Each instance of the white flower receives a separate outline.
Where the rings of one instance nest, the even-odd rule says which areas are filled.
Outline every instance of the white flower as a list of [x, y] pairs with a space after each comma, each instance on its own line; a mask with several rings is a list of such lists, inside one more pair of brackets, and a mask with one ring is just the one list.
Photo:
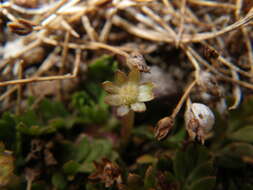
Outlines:
[[103, 88], [110, 94], [105, 97], [105, 102], [110, 105], [114, 106], [118, 106], [117, 111], [117, 115], [122, 116], [126, 115], [130, 110], [131, 109], [136, 112], [144, 112], [146, 109], [144, 102], [152, 100], [154, 97], [152, 90], [154, 85], [150, 82], [140, 84], [140, 72], [137, 68], [133, 68], [129, 74], [128, 77], [124, 72], [117, 70], [115, 76], [115, 83], [113, 83], [109, 81], [107, 81], [103, 83]]

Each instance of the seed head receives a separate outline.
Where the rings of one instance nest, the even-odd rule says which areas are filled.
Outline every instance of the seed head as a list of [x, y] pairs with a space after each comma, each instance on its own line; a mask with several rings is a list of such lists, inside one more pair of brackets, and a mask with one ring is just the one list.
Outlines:
[[203, 104], [199, 103], [190, 103], [187, 107], [187, 109], [185, 113], [185, 119], [186, 129], [189, 135], [193, 140], [196, 138], [201, 141], [202, 144], [204, 144], [204, 142], [208, 134], [212, 129], [215, 121], [215, 118], [213, 113], [210, 109], [210, 108]]

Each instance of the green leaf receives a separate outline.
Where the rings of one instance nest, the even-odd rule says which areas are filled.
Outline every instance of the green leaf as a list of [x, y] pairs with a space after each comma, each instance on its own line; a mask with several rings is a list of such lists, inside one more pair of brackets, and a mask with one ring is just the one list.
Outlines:
[[223, 167], [230, 168], [239, 168], [244, 166], [245, 165], [243, 160], [245, 159], [243, 158], [253, 159], [253, 145], [247, 143], [235, 142], [237, 143], [232, 143], [228, 145], [222, 150], [218, 153], [217, 161], [218, 165]]
[[195, 144], [189, 144], [185, 151], [180, 150], [178, 151], [177, 152], [173, 162], [173, 167], [177, 178], [182, 182], [183, 182], [192, 171], [197, 166], [205, 162], [209, 159], [209, 154], [205, 147]]
[[117, 68], [117, 62], [114, 61], [112, 56], [104, 55], [97, 59], [92, 63], [88, 65], [89, 73], [88, 71], [89, 77], [90, 78], [91, 78], [94, 80], [101, 81], [101, 82], [107, 79], [113, 78], [112, 77], [114, 72]]
[[233, 133], [228, 136], [230, 139], [242, 141], [246, 142], [253, 143], [253, 126], [249, 126], [241, 128], [240, 129]]
[[16, 122], [19, 123], [21, 122], [28, 126], [31, 126], [40, 124], [40, 123], [37, 118], [37, 116], [34, 110], [29, 110], [25, 112], [21, 115], [20, 116], [16, 115], [15, 118]]
[[151, 130], [147, 130], [147, 126], [141, 126], [137, 128], [133, 128], [132, 133], [132, 134], [140, 137], [145, 138], [149, 140], [153, 140], [155, 139], [154, 136], [153, 132]]
[[185, 138], [186, 134], [186, 130], [183, 128], [181, 129], [177, 132], [177, 133], [173, 135], [168, 137], [167, 140], [171, 143], [178, 143], [182, 142]]
[[50, 126], [39, 126], [35, 125], [30, 127], [21, 122], [21, 123], [18, 124], [16, 128], [18, 132], [28, 135], [35, 136], [37, 136], [45, 134], [49, 134], [53, 133], [57, 131], [57, 128]]
[[182, 181], [186, 178], [187, 174], [187, 165], [185, 163], [185, 153], [180, 151], [178, 152], [177, 152], [174, 160], [173, 165], [176, 177], [181, 181]]
[[189, 190], [213, 190], [215, 186], [216, 182], [216, 177], [212, 176], [208, 176], [210, 177], [205, 177], [198, 180], [193, 183], [189, 188]]
[[85, 161], [88, 162], [93, 162], [94, 160], [98, 160], [102, 158], [102, 157], [106, 157], [112, 150], [112, 146], [111, 142], [106, 140], [99, 139], [97, 140], [92, 144], [91, 145], [91, 150], [92, 150], [87, 157]]
[[199, 165], [194, 169], [193, 170], [188, 177], [187, 180], [189, 184], [193, 182], [194, 181], [199, 180], [197, 179], [201, 178], [214, 175], [213, 161], [212, 163], [212, 161], [208, 161], [208, 162], [203, 163]]
[[16, 123], [14, 119], [10, 114], [6, 112], [6, 113], [3, 114], [0, 120], [0, 141], [3, 141], [6, 146], [11, 149], [13, 146], [15, 142], [15, 138], [16, 128], [15, 130]]
[[79, 162], [84, 160], [88, 155], [91, 150], [90, 145], [88, 141], [88, 138], [86, 137], [84, 137], [80, 143], [81, 144], [78, 144], [76, 148], [76, 152], [74, 157], [75, 161]]
[[[75, 93], [72, 98], [72, 105], [76, 108], [77, 108], [78, 113], [78, 117], [79, 117], [78, 121], [82, 123], [92, 124], [96, 123], [97, 124], [101, 124], [105, 122], [108, 119], [109, 115], [108, 106], [103, 103], [99, 104], [94, 101], [86, 92], [77, 92], [79, 93]], [[96, 86], [96, 89], [100, 89], [101, 91], [101, 87]], [[99, 96], [101, 95], [97, 95], [95, 96]]]
[[60, 190], [62, 190], [66, 188], [67, 184], [65, 177], [60, 173], [55, 173], [52, 177], [52, 183], [54, 186], [56, 188]]
[[112, 143], [110, 141], [102, 139], [96, 139], [98, 140], [94, 140], [89, 146], [90, 146], [90, 150], [83, 162], [82, 165], [82, 167], [80, 169], [81, 172], [88, 172], [88, 173], [94, 170], [94, 166], [93, 161], [98, 161], [102, 158], [108, 158], [113, 161], [114, 160], [117, 158], [118, 158], [118, 154], [114, 154], [116, 153], [113, 151]]
[[72, 160], [70, 161], [69, 161], [63, 165], [63, 169], [64, 173], [68, 174], [69, 175], [73, 175], [77, 173], [81, 167], [82, 166], [78, 163]]
[[40, 104], [37, 110], [40, 115], [40, 116], [43, 121], [48, 121], [46, 120], [52, 119], [56, 117], [65, 117], [69, 114], [68, 113], [64, 106], [61, 102], [57, 102], [46, 99], [44, 99]]

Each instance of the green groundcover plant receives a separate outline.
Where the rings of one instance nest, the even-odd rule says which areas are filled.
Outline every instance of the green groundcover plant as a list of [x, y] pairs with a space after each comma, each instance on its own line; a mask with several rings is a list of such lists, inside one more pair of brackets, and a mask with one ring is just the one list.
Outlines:
[[[238, 110], [230, 112], [225, 118], [215, 112], [216, 120], [211, 137], [207, 138], [204, 144], [190, 139], [182, 121], [183, 115], [178, 115], [167, 137], [160, 141], [156, 139], [152, 127], [161, 116], [153, 108], [160, 102], [147, 103], [146, 113], [136, 113], [134, 123], [128, 124], [129, 117], [119, 117], [116, 110], [105, 103], [105, 97], [109, 95], [102, 89], [102, 82], [106, 80], [113, 80], [113, 75], [117, 69], [117, 64], [111, 56], [103, 56], [89, 65], [89, 79], [82, 88], [72, 94], [70, 100], [65, 102], [55, 101], [45, 97], [36, 107], [32, 107], [35, 99], [31, 97], [27, 99], [28, 107], [20, 114], [4, 112], [0, 120], [0, 139], [1, 143], [0, 160], [0, 183], [2, 189], [30, 189], [34, 190], [55, 189], [85, 189], [90, 190], [113, 189], [135, 190], [139, 189], [150, 190], [156, 189], [161, 190], [171, 189], [176, 190], [229, 189], [227, 190], [253, 189], [253, 170], [252, 166], [253, 160], [253, 144], [252, 110], [253, 100], [247, 98]], [[109, 91], [107, 82], [105, 90]], [[130, 134], [125, 139], [126, 134]]]

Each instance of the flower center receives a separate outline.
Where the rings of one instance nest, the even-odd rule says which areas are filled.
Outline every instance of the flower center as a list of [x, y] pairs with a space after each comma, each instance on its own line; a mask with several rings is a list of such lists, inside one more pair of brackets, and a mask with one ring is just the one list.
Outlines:
[[124, 104], [129, 105], [136, 102], [138, 94], [138, 86], [132, 83], [128, 83], [124, 85], [120, 88], [120, 89], [119, 93], [123, 100]]

